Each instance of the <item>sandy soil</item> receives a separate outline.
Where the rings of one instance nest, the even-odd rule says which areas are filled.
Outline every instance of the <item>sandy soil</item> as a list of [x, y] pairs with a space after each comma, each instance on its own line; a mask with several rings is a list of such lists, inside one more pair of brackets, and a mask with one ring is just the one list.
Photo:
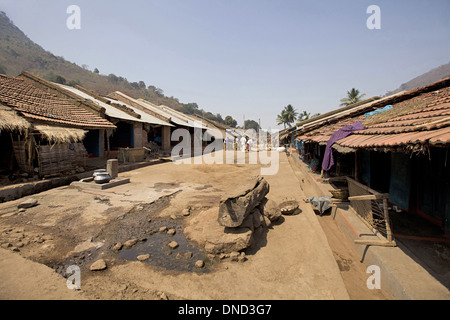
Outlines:
[[[40, 204], [19, 213], [16, 206], [25, 199], [0, 204], [0, 299], [242, 299], [387, 299], [383, 292], [367, 290], [365, 269], [349, 246], [346, 245], [333, 222], [325, 217], [317, 217], [309, 205], [303, 202], [304, 196], [289, 163], [283, 153], [279, 174], [266, 177], [271, 187], [268, 197], [279, 202], [285, 198], [293, 198], [300, 203], [301, 214], [283, 217], [277, 223], [257, 237], [253, 246], [246, 251], [246, 262], [236, 262], [207, 255], [202, 249], [184, 237], [182, 228], [202, 211], [218, 207], [220, 199], [241, 184], [251, 180], [260, 173], [260, 166], [244, 164], [224, 165], [176, 165], [172, 163], [159, 164], [124, 173], [119, 176], [131, 178], [131, 183], [106, 190], [90, 190], [66, 186], [31, 196]], [[147, 262], [136, 261], [135, 256], [141, 252], [137, 249], [128, 255], [111, 249], [116, 244], [131, 239], [142, 239], [141, 250], [151, 250], [151, 259]], [[81, 290], [75, 291], [66, 288], [67, 267], [71, 264], [81, 268]], [[108, 267], [102, 271], [90, 271], [89, 266], [100, 257], [106, 261]], [[158, 231], [162, 226], [176, 230], [176, 234], [171, 237]], [[174, 239], [180, 244], [176, 250], [168, 250], [166, 244]], [[194, 266], [197, 259], [205, 260], [205, 266], [201, 269]], [[184, 215], [183, 210], [190, 207], [190, 215]]]

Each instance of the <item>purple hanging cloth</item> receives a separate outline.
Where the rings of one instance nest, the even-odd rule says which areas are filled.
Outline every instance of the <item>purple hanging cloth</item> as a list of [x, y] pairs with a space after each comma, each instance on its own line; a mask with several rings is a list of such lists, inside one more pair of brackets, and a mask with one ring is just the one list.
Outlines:
[[333, 156], [332, 151], [332, 146], [335, 142], [344, 138], [356, 131], [365, 129], [361, 121], [358, 121], [351, 125], [345, 126], [340, 129], [334, 133], [328, 141], [325, 151], [322, 164], [322, 169], [327, 172], [334, 164]]

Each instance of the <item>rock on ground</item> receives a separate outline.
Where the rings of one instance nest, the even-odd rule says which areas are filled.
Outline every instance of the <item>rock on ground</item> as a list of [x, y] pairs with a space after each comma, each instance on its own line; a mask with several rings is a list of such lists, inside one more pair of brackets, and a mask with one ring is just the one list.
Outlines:
[[218, 212], [218, 208], [212, 208], [199, 213], [196, 217], [192, 219], [190, 223], [184, 230], [186, 237], [204, 247], [207, 253], [215, 254], [228, 253], [235, 251], [239, 251], [247, 248], [251, 245], [253, 240], [252, 235], [252, 229], [245, 227], [229, 228], [221, 226], [217, 220]]
[[96, 261], [90, 266], [90, 270], [93, 271], [98, 271], [105, 270], [107, 268], [107, 264], [106, 263], [103, 259], [100, 259]]
[[137, 260], [141, 261], [145, 261], [149, 259], [150, 258], [150, 254], [143, 254], [145, 255], [141, 255], [137, 256]]
[[18, 206], [19, 209], [24, 208], [26, 209], [29, 208], [36, 206], [38, 203], [38, 201], [36, 199], [30, 198], [20, 203]]
[[234, 195], [220, 201], [219, 212], [219, 216], [218, 218], [219, 224], [225, 227], [236, 227], [240, 226], [249, 213], [253, 211], [254, 208], [258, 206], [270, 190], [268, 182], [262, 177], [258, 177], [251, 186], [249, 186], [243, 191], [238, 192]]
[[271, 222], [274, 222], [278, 220], [282, 214], [281, 210], [279, 206], [275, 200], [265, 198], [258, 207], [261, 212], [264, 216], [268, 217]]

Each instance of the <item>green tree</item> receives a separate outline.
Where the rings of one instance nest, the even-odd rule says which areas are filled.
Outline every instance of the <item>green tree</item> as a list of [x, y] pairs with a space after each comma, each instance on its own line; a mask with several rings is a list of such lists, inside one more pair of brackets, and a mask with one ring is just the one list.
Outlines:
[[225, 124], [233, 128], [236, 128], [237, 124], [237, 121], [235, 119], [228, 115], [229, 116], [226, 116], [224, 120]]
[[99, 74], [99, 72], [98, 68], [95, 68], [93, 72], [97, 74]]
[[282, 111], [277, 117], [277, 125], [284, 125], [284, 129], [286, 126], [290, 127], [292, 123], [294, 123], [298, 117], [298, 113], [293, 106], [289, 104], [289, 105], [285, 107]]
[[306, 112], [308, 111], [303, 111], [302, 114], [301, 112], [297, 118], [297, 120], [301, 121], [306, 120], [310, 118], [310, 113]]
[[250, 129], [254, 129], [255, 131], [259, 131], [259, 125], [256, 121], [252, 120], [245, 120], [245, 128], [246, 130]]
[[108, 80], [113, 83], [118, 83], [119, 79], [115, 74], [112, 73], [108, 75]]
[[347, 97], [344, 98], [339, 101], [341, 102], [340, 106], [345, 106], [353, 104], [358, 102], [361, 101], [365, 94], [360, 94], [360, 91], [354, 88], [353, 88], [349, 91], [347, 91]]
[[201, 114], [201, 112], [198, 107], [198, 104], [194, 102], [195, 103], [192, 103], [182, 104], [180, 111], [186, 114]]

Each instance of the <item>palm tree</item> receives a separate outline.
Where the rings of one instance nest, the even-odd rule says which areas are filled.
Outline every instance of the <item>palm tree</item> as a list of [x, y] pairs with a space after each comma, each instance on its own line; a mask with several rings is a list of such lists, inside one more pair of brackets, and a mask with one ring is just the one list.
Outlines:
[[289, 128], [293, 122], [294, 123], [298, 117], [298, 113], [297, 112], [293, 106], [289, 104], [289, 105], [285, 107], [282, 111], [280, 115], [277, 116], [277, 125], [285, 124], [284, 125], [285, 129], [287, 125]]
[[277, 125], [282, 125], [283, 123], [285, 130], [286, 128], [287, 119], [286, 114], [284, 109], [281, 113], [282, 114], [277, 115]]
[[360, 94], [360, 91], [354, 88], [353, 88], [349, 91], [347, 91], [347, 97], [340, 100], [341, 103], [340, 106], [345, 106], [350, 105], [362, 100], [362, 98], [367, 94]]
[[302, 114], [301, 112], [297, 118], [299, 121], [308, 120], [310, 117], [310, 113], [306, 112], [308, 111], [303, 111]]

